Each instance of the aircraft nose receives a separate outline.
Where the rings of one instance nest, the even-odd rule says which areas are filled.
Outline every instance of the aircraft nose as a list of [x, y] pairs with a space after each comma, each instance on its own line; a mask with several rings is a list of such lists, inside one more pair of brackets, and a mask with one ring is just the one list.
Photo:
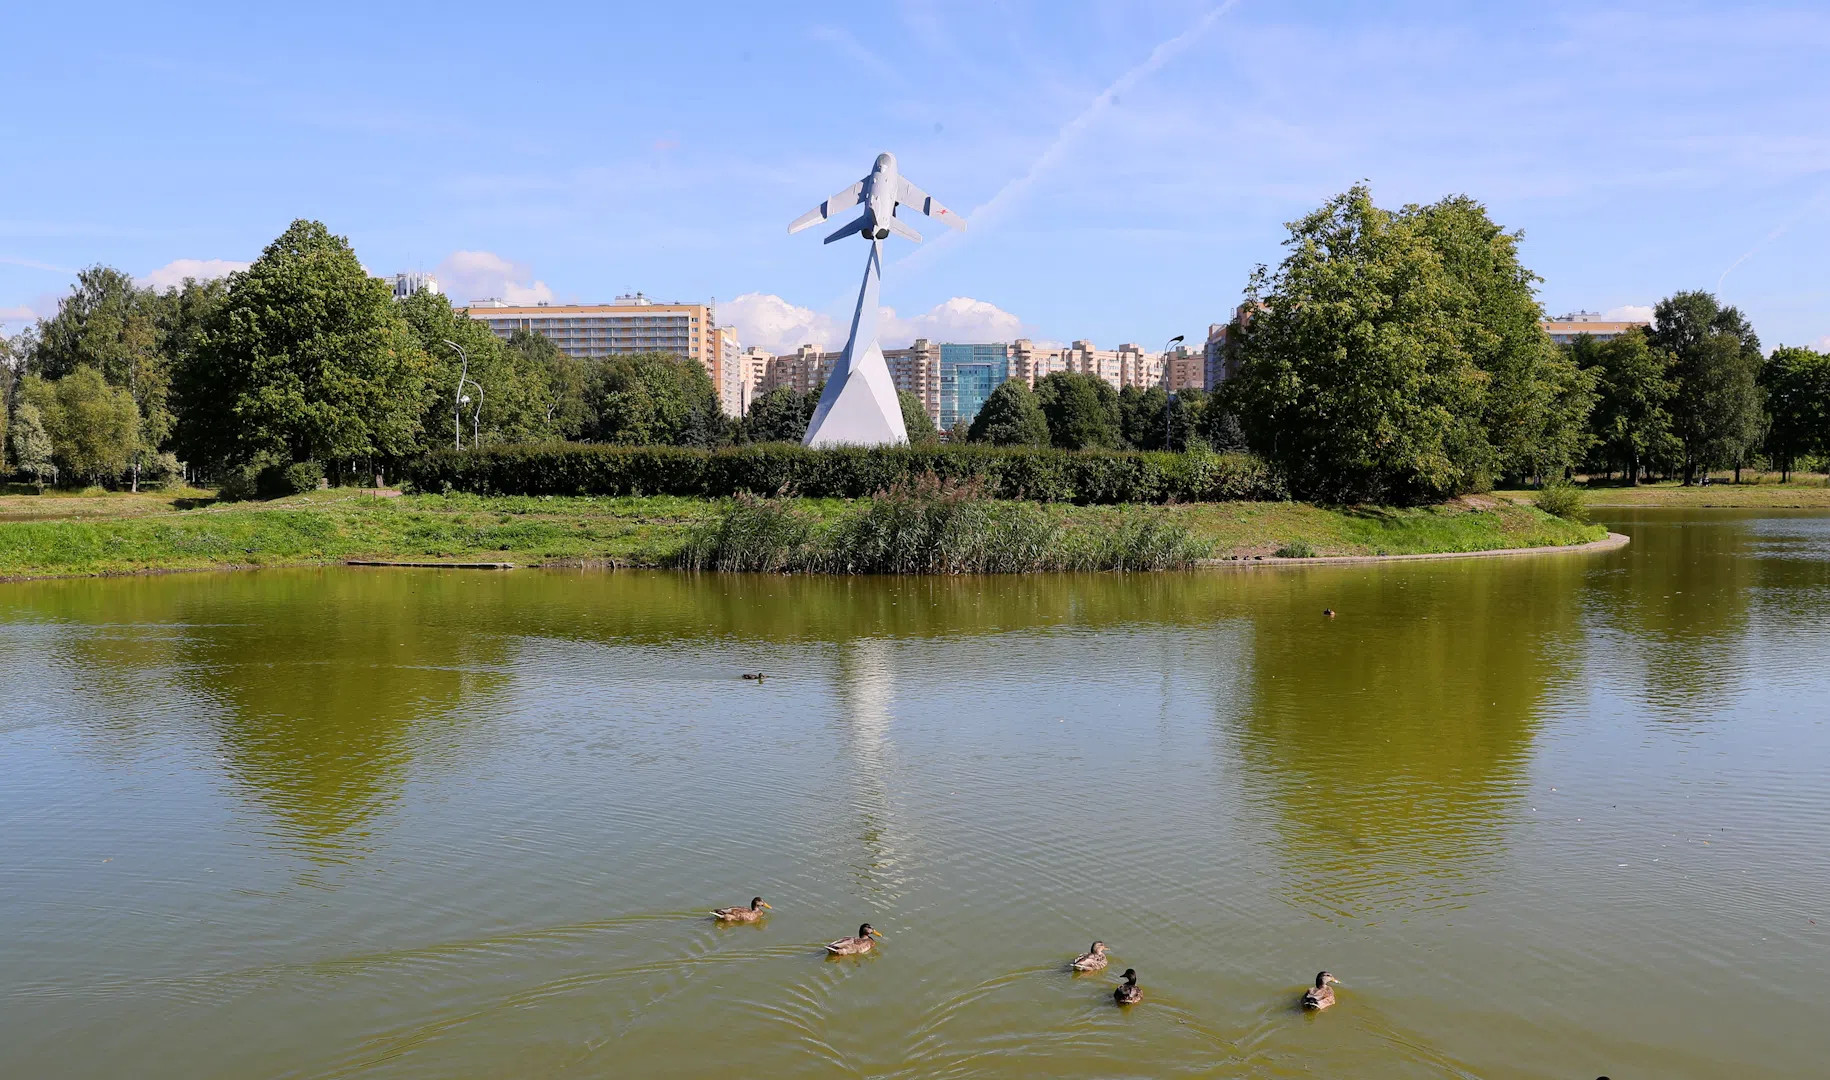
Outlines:
[[875, 165], [880, 168], [889, 167], [893, 166], [895, 163], [894, 155], [888, 152], [885, 152], [878, 155]]

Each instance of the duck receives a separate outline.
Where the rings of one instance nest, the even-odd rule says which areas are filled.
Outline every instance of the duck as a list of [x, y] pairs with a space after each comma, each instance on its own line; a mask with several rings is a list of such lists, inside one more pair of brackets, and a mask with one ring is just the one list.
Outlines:
[[1325, 608], [1322, 614], [1327, 618], [1332, 618], [1336, 617], [1336, 612], [1331, 608]]
[[1120, 1005], [1137, 1004], [1141, 999], [1142, 995], [1141, 990], [1137, 985], [1137, 974], [1134, 969], [1127, 968], [1122, 977], [1124, 982], [1114, 990], [1113, 995], [1115, 1002]]
[[762, 681], [765, 677], [764, 673], [760, 672], [752, 673], [747, 672], [742, 674], [742, 678], [746, 680], [758, 681]]
[[1335, 993], [1330, 984], [1338, 984], [1339, 980], [1329, 972], [1323, 971], [1316, 975], [1314, 986], [1304, 992], [1301, 1002], [1303, 1008], [1317, 1011], [1327, 1009], [1335, 1003]]
[[1089, 951], [1077, 957], [1070, 963], [1073, 970], [1087, 972], [1104, 970], [1108, 965], [1107, 947], [1102, 941], [1094, 941]]
[[748, 907], [737, 906], [714, 909], [711, 914], [717, 921], [732, 922], [755, 922], [761, 919], [765, 911], [771, 910], [771, 906], [758, 895], [753, 899]]
[[830, 955], [857, 955], [869, 952], [874, 948], [873, 938], [882, 938], [881, 934], [873, 929], [870, 924], [864, 923], [859, 928], [858, 934], [853, 937], [842, 938], [829, 943], [824, 946]]

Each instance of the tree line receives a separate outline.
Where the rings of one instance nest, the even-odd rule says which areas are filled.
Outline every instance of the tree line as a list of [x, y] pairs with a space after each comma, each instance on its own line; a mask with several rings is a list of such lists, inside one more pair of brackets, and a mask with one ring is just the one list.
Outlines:
[[316, 221], [295, 221], [248, 269], [218, 280], [155, 290], [110, 267], [86, 268], [54, 314], [0, 347], [0, 444], [11, 467], [45, 482], [123, 484], [188, 477], [251, 490], [261, 478], [291, 476], [350, 482], [397, 474], [401, 465], [439, 447], [561, 440], [715, 446], [744, 436], [722, 412], [716, 389], [700, 363], [659, 353], [585, 359], [569, 356], [544, 336], [522, 331], [505, 341], [436, 294], [422, 292], [397, 302], [388, 283], [368, 276], [348, 243]]
[[[1093, 375], [1065, 371], [997, 387], [976, 416], [947, 435], [956, 441], [1085, 449], [1250, 450], [1276, 467], [1299, 497], [1342, 502], [1418, 502], [1582, 472], [1634, 482], [1657, 475], [1692, 481], [1710, 469], [1766, 463], [1786, 473], [1830, 455], [1830, 356], [1791, 346], [1765, 354], [1747, 318], [1706, 292], [1680, 292], [1658, 303], [1649, 329], [1558, 347], [1542, 330], [1536, 278], [1518, 259], [1519, 234], [1495, 225], [1481, 204], [1462, 195], [1387, 211], [1359, 185], [1291, 224], [1282, 263], [1254, 271], [1228, 337], [1228, 367], [1238, 373], [1212, 392], [1113, 386]], [[155, 291], [106, 266], [84, 270], [56, 313], [0, 347], [0, 444], [12, 469], [49, 482], [137, 485], [188, 476], [249, 492], [397, 475], [403, 464], [439, 447], [561, 441], [706, 447], [801, 439], [821, 392], [778, 388], [758, 398], [740, 421], [722, 414], [716, 389], [700, 363], [664, 353], [581, 359], [524, 330], [505, 341], [434, 293], [395, 300], [388, 284], [367, 275], [346, 240], [313, 221], [295, 221], [249, 268], [223, 279]], [[941, 437], [917, 398], [900, 399], [912, 443], [934, 443]]]

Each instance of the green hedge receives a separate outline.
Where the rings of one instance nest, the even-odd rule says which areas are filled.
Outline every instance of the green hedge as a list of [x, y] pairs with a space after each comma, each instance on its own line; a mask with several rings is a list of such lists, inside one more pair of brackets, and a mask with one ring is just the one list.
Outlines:
[[721, 497], [744, 494], [858, 498], [931, 477], [950, 483], [977, 483], [989, 497], [1089, 504], [1280, 500], [1288, 497], [1279, 479], [1257, 458], [1234, 454], [1084, 451], [967, 445], [808, 449], [794, 444], [774, 443], [705, 450], [680, 447], [554, 444], [493, 447], [478, 451], [439, 451], [417, 462], [407, 480], [418, 491], [513, 495], [669, 495]]

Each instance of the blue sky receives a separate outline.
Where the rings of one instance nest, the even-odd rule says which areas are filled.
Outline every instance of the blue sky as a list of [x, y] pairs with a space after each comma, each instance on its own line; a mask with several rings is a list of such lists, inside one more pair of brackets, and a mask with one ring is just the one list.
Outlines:
[[1524, 238], [1549, 310], [1640, 308], [1679, 288], [1712, 288], [1751, 316], [1766, 345], [1830, 343], [1830, 5], [1321, 3], [885, 3], [417, 5], [23, 5], [10, 13], [0, 93], [0, 319], [9, 333], [54, 306], [76, 267], [102, 261], [156, 281], [247, 262], [294, 217], [315, 217], [349, 238], [371, 271], [441, 268], [458, 299], [489, 293], [597, 302], [636, 288], [663, 299], [716, 299], [750, 345], [820, 338], [836, 347], [861, 268], [862, 246], [785, 233], [787, 221], [864, 173], [878, 150], [894, 150], [909, 176], [972, 223], [964, 236], [890, 242], [883, 301], [897, 311], [890, 336], [1159, 342], [1225, 318], [1254, 264], [1278, 259], [1284, 223], [1363, 177], [1386, 206], [1467, 192]]

